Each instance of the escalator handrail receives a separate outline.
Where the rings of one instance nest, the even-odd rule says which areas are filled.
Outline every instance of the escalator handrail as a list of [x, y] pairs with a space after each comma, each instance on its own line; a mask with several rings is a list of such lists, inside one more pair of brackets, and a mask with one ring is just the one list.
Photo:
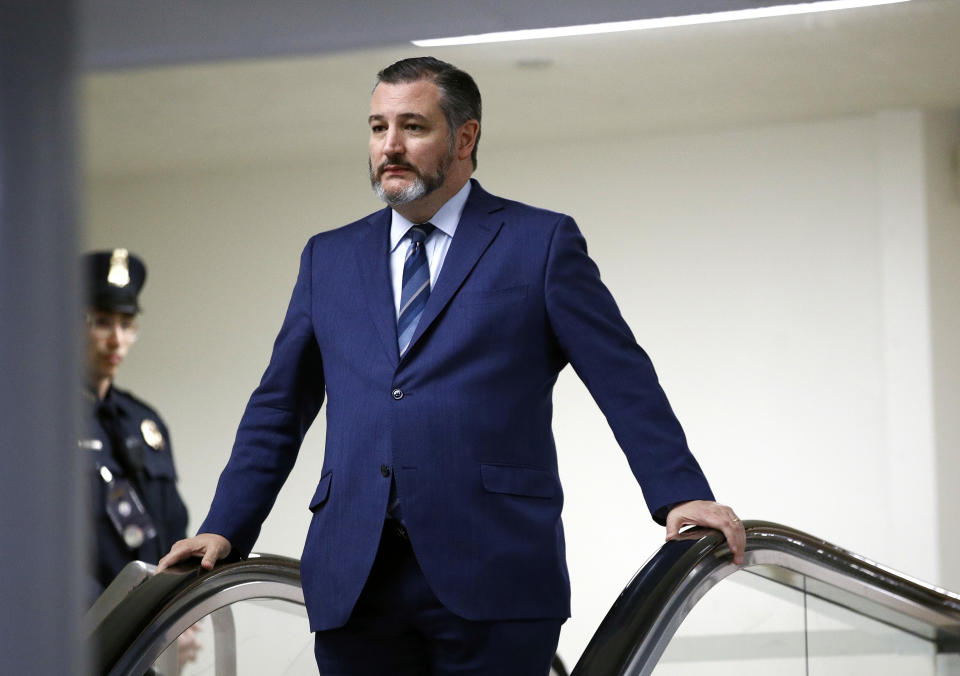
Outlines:
[[[746, 550], [743, 568], [933, 641], [940, 652], [960, 652], [960, 595], [919, 581], [795, 529], [766, 521], [746, 521]], [[721, 533], [712, 530], [695, 529], [662, 546], [633, 578], [609, 611], [572, 672], [572, 676], [611, 676], [649, 674], [686, 614], [709, 589], [738, 569]], [[117, 581], [127, 585], [111, 608], [93, 608], [87, 617], [91, 640], [100, 659], [95, 673], [110, 673], [161, 638], [177, 631], [202, 604], [221, 603], [217, 598], [231, 595], [230, 603], [243, 598], [281, 598], [303, 604], [298, 561], [287, 557], [254, 555], [247, 560], [220, 565], [208, 572], [184, 563], [156, 576], [152, 567], [142, 563], [128, 564], [138, 581]]]
[[[771, 522], [753, 520], [744, 522], [747, 538], [743, 568], [933, 641], [940, 652], [960, 651], [960, 595], [956, 594], [912, 578], [801, 531]], [[695, 528], [680, 539], [665, 543], [632, 579], [611, 608], [573, 670], [571, 676], [612, 676], [649, 674], [684, 617], [710, 588], [742, 567], [733, 564], [732, 555], [721, 532]]]
[[[246, 595], [252, 598], [274, 597], [297, 600], [302, 605], [302, 592], [300, 585], [299, 560], [271, 555], [253, 555], [247, 559], [217, 566], [211, 571], [202, 571], [195, 562], [180, 564], [156, 575], [154, 566], [137, 562], [129, 563], [115, 582], [122, 592], [105, 608], [92, 608], [87, 617], [90, 641], [95, 648], [95, 661], [93, 673], [106, 674], [124, 670], [124, 666], [134, 655], [139, 662], [144, 647], [152, 644], [184, 616], [184, 609], [195, 607], [226, 590], [235, 590], [244, 586], [251, 587]], [[124, 572], [134, 576], [133, 581], [125, 580]], [[285, 589], [289, 590], [278, 595], [270, 590]], [[111, 597], [112, 584], [103, 596]]]

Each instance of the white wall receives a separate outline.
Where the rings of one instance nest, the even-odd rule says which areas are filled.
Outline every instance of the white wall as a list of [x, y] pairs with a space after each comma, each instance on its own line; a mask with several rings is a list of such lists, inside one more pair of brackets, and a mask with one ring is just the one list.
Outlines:
[[927, 117], [926, 131], [929, 239], [932, 336], [934, 412], [937, 453], [938, 501], [941, 582], [949, 589], [960, 591], [960, 542], [957, 538], [956, 516], [960, 514], [960, 492], [957, 488], [960, 477], [960, 337], [960, 165], [960, 116], [955, 112], [942, 112]]
[[[958, 562], [956, 549], [944, 554], [949, 511], [937, 518], [937, 489], [956, 484], [960, 468], [940, 444], [956, 446], [958, 245], [956, 196], [937, 190], [934, 264], [929, 275], [922, 259], [900, 274], [895, 263], [900, 249], [884, 226], [895, 212], [908, 213], [911, 224], [905, 235], [926, 244], [925, 204], [887, 193], [904, 172], [925, 197], [924, 170], [891, 166], [890, 150], [899, 146], [923, 160], [956, 133], [955, 117], [897, 113], [644, 138], [563, 139], [545, 146], [497, 147], [496, 139], [484, 137], [477, 176], [487, 190], [573, 214], [638, 340], [650, 353], [716, 494], [746, 518], [777, 520], [936, 583], [951, 578], [940, 566]], [[264, 368], [308, 236], [378, 208], [366, 184], [362, 139], [353, 158], [318, 158], [313, 166], [239, 167], [177, 176], [88, 179], [88, 243], [92, 247], [127, 246], [145, 257], [151, 271], [143, 302], [143, 337], [121, 372], [120, 383], [157, 405], [171, 427], [192, 526], [200, 524], [247, 397]], [[566, 495], [568, 558], [574, 587], [574, 618], [565, 625], [560, 651], [571, 665], [622, 587], [662, 540], [662, 532], [646, 515], [641, 496], [604, 420], [573, 373], [564, 372], [556, 391], [556, 429]], [[953, 409], [937, 407], [937, 434], [933, 434], [933, 395], [920, 415], [894, 415], [897, 433], [924, 438], [923, 457], [907, 481], [896, 472], [908, 451], [891, 441], [891, 353], [901, 370], [915, 348], [953, 370], [937, 376], [936, 402], [953, 396]], [[310, 433], [290, 484], [285, 488], [256, 549], [298, 556], [309, 515], [305, 508], [322, 461], [322, 417]], [[933, 296], [936, 334], [931, 352], [929, 326], [890, 346], [891, 294]], [[942, 491], [938, 508], [956, 508]]]

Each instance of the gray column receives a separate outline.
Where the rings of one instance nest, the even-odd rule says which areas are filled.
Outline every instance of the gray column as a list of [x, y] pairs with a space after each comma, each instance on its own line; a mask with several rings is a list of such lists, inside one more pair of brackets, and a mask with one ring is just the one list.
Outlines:
[[86, 535], [75, 417], [78, 385], [75, 343], [80, 326], [76, 296], [77, 166], [74, 144], [76, 70], [75, 65], [75, 8], [72, 0], [1, 0], [0, 5], [0, 460], [0, 674], [82, 674], [86, 672], [79, 626], [81, 616]]

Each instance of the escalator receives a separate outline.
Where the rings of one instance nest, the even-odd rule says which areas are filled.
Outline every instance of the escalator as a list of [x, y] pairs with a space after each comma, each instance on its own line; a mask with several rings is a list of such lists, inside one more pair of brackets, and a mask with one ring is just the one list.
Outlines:
[[[571, 676], [695, 675], [699, 674], [778, 675], [886, 674], [960, 676], [960, 596], [915, 580], [797, 530], [769, 522], [746, 521], [747, 547], [743, 566], [735, 566], [721, 533], [697, 528], [660, 548], [622, 592], [574, 667]], [[98, 659], [95, 673], [113, 676], [153, 673], [159, 675], [316, 674], [296, 560], [271, 556], [256, 556], [200, 574], [195, 566], [182, 566], [155, 576], [147, 564], [130, 564], [91, 609], [86, 619]], [[195, 661], [182, 664], [184, 633], [195, 634], [203, 647]], [[565, 676], [563, 666], [557, 662], [553, 673]]]
[[[136, 562], [127, 565], [88, 612], [86, 619], [95, 658], [93, 674], [153, 674], [160, 676], [207, 674], [230, 676], [242, 673], [257, 674], [316, 674], [312, 635], [306, 630], [307, 622], [297, 560], [284, 557], [252, 555], [249, 559], [201, 573], [198, 566], [179, 565], [155, 576], [153, 565]], [[194, 661], [181, 664], [182, 638], [185, 632], [191, 632], [202, 647]]]

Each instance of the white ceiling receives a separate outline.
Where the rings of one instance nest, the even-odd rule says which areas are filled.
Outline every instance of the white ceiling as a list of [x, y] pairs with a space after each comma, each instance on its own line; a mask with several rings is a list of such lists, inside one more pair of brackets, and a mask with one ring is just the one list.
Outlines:
[[588, 2], [565, 0], [471, 0], [467, 3], [438, 0], [246, 0], [78, 0], [81, 61], [86, 69], [110, 68], [283, 55], [328, 53], [406, 43], [414, 39], [510, 30], [683, 15], [759, 7], [812, 0], [592, 0]]
[[[868, 112], [880, 109], [906, 107], [960, 109], [960, 0], [915, 0], [909, 3], [828, 13], [607, 35], [435, 49], [428, 52], [462, 67], [475, 77], [484, 95], [484, 147], [544, 142], [549, 139], [633, 135]], [[132, 70], [91, 72], [82, 83], [82, 133], [86, 170], [91, 178], [261, 163], [303, 161], [364, 155], [368, 98], [376, 71], [396, 59], [426, 51], [405, 45], [307, 56], [225, 61]]]

